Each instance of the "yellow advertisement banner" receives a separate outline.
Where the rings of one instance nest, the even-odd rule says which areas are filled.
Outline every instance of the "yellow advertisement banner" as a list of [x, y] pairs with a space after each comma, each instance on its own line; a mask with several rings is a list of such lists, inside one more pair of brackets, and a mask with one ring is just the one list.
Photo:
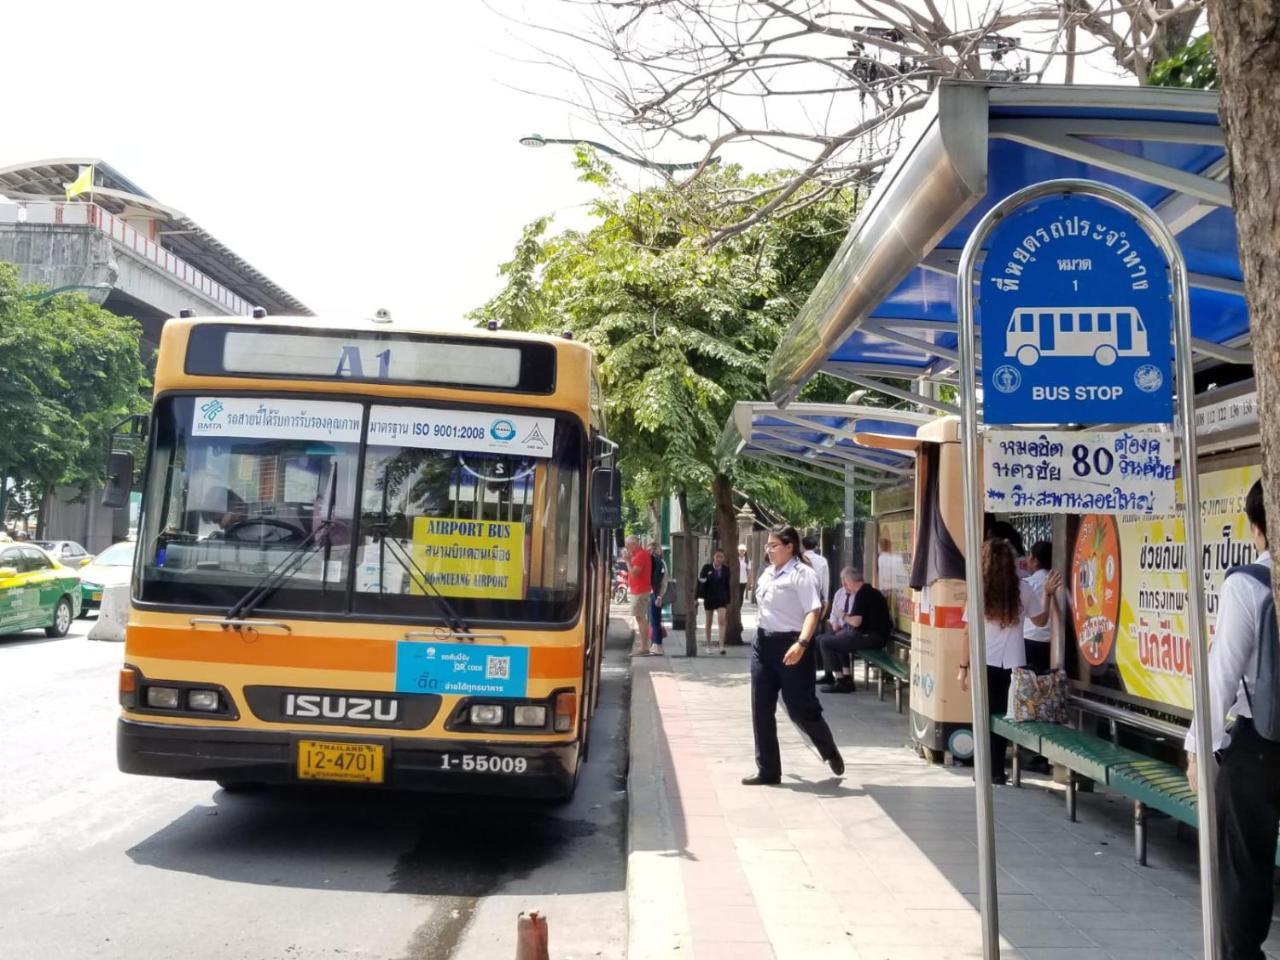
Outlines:
[[[424, 517], [415, 517], [411, 554], [432, 585], [444, 596], [502, 599], [521, 599], [523, 595], [525, 527], [523, 523]], [[415, 584], [410, 591], [421, 595], [422, 589]]]
[[910, 635], [912, 626], [912, 592], [909, 585], [911, 558], [914, 542], [914, 518], [911, 513], [904, 516], [878, 520], [878, 533], [881, 540], [888, 539], [890, 548], [887, 554], [877, 549], [876, 587], [884, 594], [889, 605], [895, 626], [905, 635]]
[[[1192, 709], [1191, 673], [1192, 659], [1187, 620], [1189, 602], [1183, 518], [1179, 515], [1156, 518], [1088, 516], [1082, 519], [1073, 556], [1073, 609], [1080, 652], [1099, 680], [1115, 669], [1128, 693], [1185, 709]], [[1202, 556], [1196, 566], [1204, 580], [1209, 641], [1214, 636], [1219, 594], [1227, 570], [1255, 559], [1255, 551], [1242, 510], [1249, 487], [1260, 477], [1260, 466], [1247, 466], [1207, 472], [1200, 476]], [[1183, 499], [1180, 481], [1177, 499]]]

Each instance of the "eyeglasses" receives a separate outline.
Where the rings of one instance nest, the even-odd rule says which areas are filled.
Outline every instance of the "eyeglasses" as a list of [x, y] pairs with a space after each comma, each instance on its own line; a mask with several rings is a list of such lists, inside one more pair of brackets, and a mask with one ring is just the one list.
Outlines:
[[780, 542], [771, 542], [766, 544], [765, 551], [770, 551], [776, 548], [782, 547], [784, 545]]

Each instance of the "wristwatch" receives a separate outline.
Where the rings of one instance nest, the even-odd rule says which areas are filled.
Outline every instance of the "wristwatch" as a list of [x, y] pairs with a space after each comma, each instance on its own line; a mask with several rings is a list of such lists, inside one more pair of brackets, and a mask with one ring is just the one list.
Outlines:
[[802, 638], [798, 638], [797, 642], [801, 647], [806, 649], [810, 646], [811, 640], [807, 640]]

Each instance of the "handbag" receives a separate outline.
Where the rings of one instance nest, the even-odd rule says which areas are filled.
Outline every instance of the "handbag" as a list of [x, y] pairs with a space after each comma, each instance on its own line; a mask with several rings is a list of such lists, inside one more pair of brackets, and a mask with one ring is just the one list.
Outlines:
[[1039, 676], [1031, 669], [1022, 667], [1013, 669], [1010, 682], [1007, 710], [1007, 717], [1015, 722], [1028, 722], [1067, 723], [1067, 718], [1069, 682], [1066, 672], [1062, 670], [1054, 670]]

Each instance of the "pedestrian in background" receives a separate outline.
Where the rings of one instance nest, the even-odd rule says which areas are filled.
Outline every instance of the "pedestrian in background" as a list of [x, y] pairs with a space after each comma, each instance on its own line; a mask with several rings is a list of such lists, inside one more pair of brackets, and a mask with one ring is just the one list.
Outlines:
[[741, 543], [738, 547], [739, 579], [739, 596], [740, 606], [745, 605], [748, 590], [751, 581], [752, 565], [749, 559], [746, 545]]
[[[828, 562], [819, 550], [819, 539], [812, 535], [806, 535], [802, 540], [805, 560], [809, 562], [818, 578], [823, 607], [819, 617], [819, 638], [824, 630], [823, 625], [829, 615], [830, 609], [829, 601], [831, 590]], [[835, 682], [832, 674], [824, 668], [824, 672], [819, 682], [826, 684]], [[815, 663], [820, 666], [825, 666], [819, 647], [815, 652]], [[814, 641], [820, 645], [820, 639]]]
[[[1025, 666], [1025, 642], [1023, 636], [1023, 621], [1028, 618], [1039, 626], [1047, 622], [1050, 600], [1062, 582], [1057, 572], [1049, 574], [1040, 595], [1019, 575], [1015, 550], [1007, 540], [996, 538], [985, 541], [982, 548], [982, 576], [988, 712], [990, 717], [1006, 714], [1012, 669]], [[1004, 767], [1006, 741], [992, 731], [990, 741], [993, 784], [1007, 783]], [[970, 667], [967, 658], [959, 667], [959, 679], [963, 690], [968, 690]], [[966, 607], [963, 619], [968, 622], [969, 611]]]
[[650, 630], [650, 653], [654, 655], [664, 654], [662, 614], [668, 581], [662, 545], [658, 540], [652, 540], [650, 544], [651, 574], [651, 587], [649, 616]]
[[630, 596], [630, 612], [633, 619], [639, 650], [632, 653], [633, 656], [648, 656], [650, 652], [649, 606], [652, 589], [652, 560], [648, 551], [641, 546], [639, 538], [634, 535], [628, 535], [625, 539], [628, 568], [628, 588]]
[[[1225, 960], [1264, 960], [1262, 946], [1270, 930], [1274, 900], [1273, 875], [1280, 816], [1280, 741], [1266, 737], [1254, 722], [1267, 717], [1259, 697], [1274, 705], [1274, 676], [1259, 677], [1260, 642], [1275, 643], [1275, 624], [1264, 619], [1274, 612], [1265, 508], [1261, 483], [1256, 481], [1247, 494], [1244, 511], [1259, 555], [1256, 563], [1229, 571], [1221, 589], [1214, 638], [1209, 650], [1210, 717], [1195, 717], [1184, 743], [1189, 755], [1187, 776], [1194, 789], [1197, 775], [1197, 724], [1210, 723], [1212, 741], [1219, 764], [1216, 775], [1217, 828], [1220, 854], [1219, 875]], [[1236, 719], [1229, 730], [1226, 724], [1228, 714]]]
[[776, 724], [777, 701], [780, 693], [789, 717], [812, 742], [837, 777], [844, 773], [844, 762], [825, 719], [815, 691], [814, 653], [812, 643], [823, 604], [816, 574], [805, 557], [798, 532], [791, 526], [776, 526], [769, 532], [766, 553], [770, 563], [757, 577], [756, 597], [759, 613], [759, 628], [752, 652], [751, 671], [752, 717], [758, 773], [743, 779], [743, 785], [780, 784], [781, 766]]
[[721, 549], [715, 549], [711, 563], [704, 565], [699, 574], [698, 590], [703, 602], [705, 617], [705, 645], [711, 647], [712, 620], [714, 616], [718, 627], [719, 654], [725, 656], [725, 638], [728, 606], [730, 597], [729, 568], [726, 563], [725, 552]]
[[[1028, 617], [1023, 625], [1027, 666], [1039, 673], [1044, 673], [1050, 669], [1050, 655], [1051, 627], [1047, 619], [1043, 624], [1038, 625]], [[1032, 545], [1027, 565], [1029, 572], [1026, 581], [1038, 595], [1042, 595], [1045, 582], [1052, 570], [1052, 544], [1047, 541], [1039, 541]]]

